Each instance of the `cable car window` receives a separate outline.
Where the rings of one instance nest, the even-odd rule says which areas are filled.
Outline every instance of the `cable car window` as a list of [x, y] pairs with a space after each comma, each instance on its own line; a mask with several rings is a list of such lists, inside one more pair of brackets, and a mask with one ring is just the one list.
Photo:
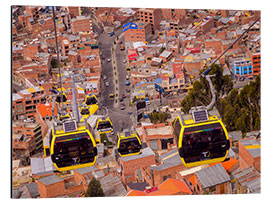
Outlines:
[[81, 110], [81, 115], [89, 115], [90, 113], [89, 109], [88, 108], [84, 108], [82, 109]]
[[55, 163], [56, 163], [58, 167], [62, 167], [80, 164], [86, 163], [93, 162], [96, 155], [95, 152], [95, 148], [93, 145], [92, 141], [89, 136], [88, 133], [84, 132], [83, 133], [79, 133], [71, 135], [59, 137], [56, 137], [54, 147], [54, 151]]
[[86, 102], [87, 105], [92, 105], [97, 103], [97, 101], [95, 97], [87, 97]]
[[62, 94], [58, 95], [57, 94], [56, 101], [57, 103], [66, 102], [67, 100], [67, 99], [66, 95]]
[[[183, 157], [186, 163], [194, 162], [209, 159], [224, 157], [228, 148], [228, 143], [224, 131], [222, 127], [219, 123], [214, 123], [216, 124], [212, 124], [187, 128], [184, 131], [182, 143], [183, 151]], [[198, 128], [201, 127], [201, 129]]]
[[174, 135], [177, 146], [178, 146], [179, 135], [181, 130], [181, 125], [179, 119], [176, 119], [174, 126]]
[[140, 151], [141, 147], [141, 146], [137, 138], [135, 136], [134, 138], [122, 139], [120, 140], [118, 152], [122, 155], [133, 153], [136, 153]]
[[97, 128], [98, 130], [103, 129], [112, 128], [112, 126], [110, 122], [108, 121], [100, 121]]

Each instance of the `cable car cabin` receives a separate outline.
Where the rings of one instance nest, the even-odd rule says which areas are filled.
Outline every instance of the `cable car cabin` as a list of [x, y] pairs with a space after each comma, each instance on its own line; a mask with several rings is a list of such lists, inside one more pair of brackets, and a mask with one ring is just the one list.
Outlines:
[[85, 104], [88, 108], [89, 106], [90, 115], [94, 115], [97, 110], [98, 110], [99, 106], [97, 104], [97, 99], [95, 95], [90, 95], [92, 96], [86, 96], [85, 101], [82, 103]]
[[208, 112], [204, 109], [202, 110], [193, 111], [191, 115], [183, 115], [182, 116], [180, 112], [173, 124], [174, 130], [174, 134], [178, 149], [179, 155], [183, 164], [187, 167], [192, 167], [200, 165], [207, 164], [224, 161], [226, 159], [230, 146], [228, 134], [226, 129], [224, 125], [221, 120], [220, 116], [217, 110], [213, 110]]
[[55, 101], [57, 101], [55, 102], [59, 104], [62, 103], [66, 103], [67, 99], [67, 97], [65, 93], [63, 92], [64, 93], [59, 93], [56, 97]]
[[58, 115], [57, 119], [61, 121], [67, 120], [72, 118], [71, 117], [69, 114], [66, 114], [62, 116]]
[[97, 99], [95, 95], [90, 95], [92, 96], [86, 96], [84, 103], [88, 106], [92, 105], [97, 104]]
[[97, 153], [96, 143], [93, 136], [93, 132], [90, 126], [85, 122], [81, 122], [77, 123], [77, 122], [73, 120], [69, 120], [60, 125], [54, 126], [50, 129], [49, 135], [49, 139], [50, 155], [53, 163], [55, 167], [58, 171], [62, 171], [71, 170], [84, 167], [89, 167], [94, 165], [96, 161]]
[[134, 155], [140, 154], [141, 152], [141, 148], [142, 148], [140, 139], [136, 133], [132, 133], [127, 131], [126, 132], [120, 133], [117, 134], [117, 146], [118, 154], [122, 157]]
[[96, 128], [99, 134], [106, 133], [112, 133], [113, 131], [113, 126], [111, 121], [109, 117], [107, 118], [103, 117], [103, 118], [98, 119], [96, 124]]
[[81, 107], [80, 109], [80, 113], [82, 117], [81, 122], [88, 118], [88, 117], [90, 114], [90, 108], [86, 106], [87, 107]]

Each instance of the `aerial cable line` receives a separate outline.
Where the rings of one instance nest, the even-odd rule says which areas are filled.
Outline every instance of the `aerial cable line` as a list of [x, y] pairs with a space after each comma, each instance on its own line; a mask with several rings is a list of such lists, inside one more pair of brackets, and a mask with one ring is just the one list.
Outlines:
[[[63, 93], [62, 88], [62, 80], [60, 63], [59, 56], [58, 44], [57, 35], [56, 24], [55, 20], [56, 22], [55, 11], [54, 6], [52, 6], [53, 16], [54, 27], [55, 39], [56, 46], [57, 60], [57, 65], [59, 74], [60, 86], [60, 95], [64, 94]], [[63, 99], [61, 95], [60, 99], [61, 97], [61, 101], [62, 103], [62, 99]]]

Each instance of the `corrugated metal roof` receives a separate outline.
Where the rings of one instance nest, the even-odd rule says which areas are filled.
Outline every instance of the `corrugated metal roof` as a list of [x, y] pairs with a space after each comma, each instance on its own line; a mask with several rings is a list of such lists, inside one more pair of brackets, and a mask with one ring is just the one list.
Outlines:
[[63, 180], [59, 178], [59, 177], [55, 175], [50, 175], [52, 176], [49, 176], [39, 179], [39, 181], [46, 185], [49, 185], [57, 183], [63, 181]]
[[29, 184], [25, 184], [25, 185], [27, 189], [30, 194], [30, 196], [33, 198], [35, 198], [40, 195], [39, 194], [37, 183], [27, 183]]
[[95, 171], [96, 170], [98, 169], [94, 166], [90, 167], [86, 167], [73, 170], [83, 175], [84, 174]]
[[114, 177], [113, 178], [111, 174], [108, 174], [108, 175], [104, 177], [99, 179], [102, 188], [104, 192], [105, 196], [124, 196], [126, 193], [127, 192], [125, 188], [122, 183], [120, 178], [116, 176]]
[[24, 98], [22, 97], [18, 94], [17, 93], [13, 93], [12, 96], [12, 100], [14, 101]]
[[261, 152], [260, 154], [261, 151], [260, 148], [257, 148], [253, 149], [247, 149], [248, 151], [252, 156], [254, 158], [261, 156]]
[[47, 158], [31, 158], [31, 166], [32, 174], [37, 174], [49, 172], [53, 172], [55, 169], [56, 171], [55, 167], [54, 167], [50, 157], [45, 157]]
[[149, 147], [142, 149], [142, 153], [138, 155], [129, 156], [125, 157], [121, 157], [120, 160], [121, 158], [123, 162], [129, 161], [142, 158], [144, 157], [151, 156], [155, 155], [151, 148]]
[[202, 188], [205, 188], [213, 186], [226, 182], [230, 180], [230, 178], [226, 171], [222, 165], [223, 164], [218, 164], [211, 167], [200, 170], [195, 173], [199, 180], [202, 186]]

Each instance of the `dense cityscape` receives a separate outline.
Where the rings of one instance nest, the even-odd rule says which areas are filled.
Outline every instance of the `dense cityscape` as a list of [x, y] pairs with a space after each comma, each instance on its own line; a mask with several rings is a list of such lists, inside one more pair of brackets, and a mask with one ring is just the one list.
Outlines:
[[[261, 36], [260, 10], [237, 10], [133, 8], [85, 7], [63, 6], [59, 7], [43, 6], [12, 6], [12, 185], [12, 199], [27, 198], [141, 196], [227, 194], [261, 193]], [[72, 126], [64, 126], [64, 120], [77, 120], [76, 129], [89, 134], [93, 152], [65, 162], [58, 161], [64, 145], [72, 140], [82, 140], [87, 138], [60, 139], [59, 132], [71, 136]], [[188, 126], [193, 126], [193, 142], [199, 132], [208, 132], [208, 143], [212, 139], [214, 146], [214, 136], [209, 131], [214, 130], [224, 136], [218, 150], [212, 153], [199, 143], [195, 147], [202, 157], [186, 152], [185, 145], [190, 145]], [[132, 151], [121, 149], [122, 140], [140, 146]], [[203, 124], [208, 122], [215, 126], [202, 128]]]

